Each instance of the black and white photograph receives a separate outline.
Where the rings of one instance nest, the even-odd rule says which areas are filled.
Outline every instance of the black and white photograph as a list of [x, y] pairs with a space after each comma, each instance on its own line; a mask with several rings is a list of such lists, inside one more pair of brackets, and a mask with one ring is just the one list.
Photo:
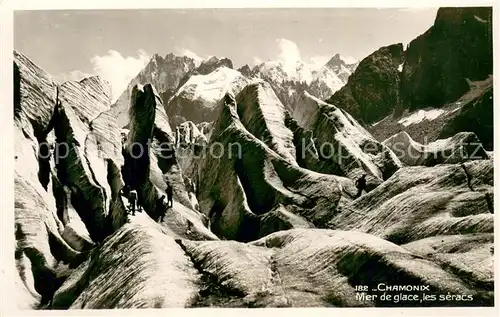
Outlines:
[[494, 257], [494, 112], [493, 107], [494, 5], [406, 7], [305, 7], [268, 7], [230, 8], [204, 7], [13, 10], [13, 47], [8, 67], [2, 73], [12, 81], [12, 103], [1, 105], [13, 112], [3, 122], [12, 126], [11, 153], [2, 160], [12, 160], [13, 214], [8, 226], [10, 270], [9, 305], [24, 311], [49, 310], [204, 308], [455, 308], [495, 306]]

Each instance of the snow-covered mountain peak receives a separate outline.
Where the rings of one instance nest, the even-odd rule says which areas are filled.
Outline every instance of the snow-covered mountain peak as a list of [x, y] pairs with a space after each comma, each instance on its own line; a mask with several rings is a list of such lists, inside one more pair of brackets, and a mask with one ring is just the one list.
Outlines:
[[313, 76], [314, 70], [310, 66], [305, 63], [301, 61], [297, 61], [294, 63], [284, 63], [278, 60], [271, 60], [262, 63], [254, 67], [253, 73], [261, 75], [257, 77], [259, 77], [276, 82], [291, 81], [296, 81], [309, 83], [313, 80]]
[[182, 95], [186, 96], [189, 95], [191, 100], [201, 100], [207, 105], [215, 105], [223, 96], [227, 92], [232, 90], [233, 86], [244, 86], [248, 80], [238, 71], [225, 66], [221, 66], [212, 72], [206, 75], [195, 75], [190, 77], [172, 98]]

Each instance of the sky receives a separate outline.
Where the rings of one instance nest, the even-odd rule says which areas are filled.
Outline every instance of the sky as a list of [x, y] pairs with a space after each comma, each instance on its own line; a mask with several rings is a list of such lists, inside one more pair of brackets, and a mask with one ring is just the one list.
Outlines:
[[236, 69], [245, 64], [253, 65], [265, 60], [303, 61], [312, 65], [322, 65], [338, 52], [346, 61], [359, 61], [382, 46], [398, 43], [408, 44], [412, 39], [425, 32], [434, 22], [437, 8], [338, 8], [248, 9], [167, 9], [145, 10], [92, 10], [15, 11], [14, 16], [14, 48], [26, 55], [41, 67], [61, 81], [78, 80], [85, 76], [98, 74], [111, 83], [114, 99], [124, 90], [129, 82], [147, 63], [153, 54], [165, 55], [171, 52], [178, 55], [185, 55], [202, 58], [213, 56], [231, 58]]

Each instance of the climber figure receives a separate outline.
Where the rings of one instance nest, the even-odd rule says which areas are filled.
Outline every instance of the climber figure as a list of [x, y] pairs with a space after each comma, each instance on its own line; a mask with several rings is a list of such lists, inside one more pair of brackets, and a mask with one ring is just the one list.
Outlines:
[[173, 207], [173, 188], [169, 182], [167, 182], [166, 194], [167, 196], [167, 206], [169, 207]]
[[137, 199], [137, 194], [136, 190], [131, 190], [129, 193], [129, 211], [131, 212], [132, 216], [135, 216], [135, 210]]
[[126, 197], [128, 200], [128, 194], [129, 196], [130, 190], [131, 190], [129, 185], [125, 185], [127, 186], [122, 187], [120, 191], [120, 196]]
[[131, 189], [129, 185], [125, 185], [127, 186], [122, 187], [119, 193], [119, 195], [127, 199], [127, 200], [129, 204], [128, 209], [129, 209], [128, 211], [130, 214], [130, 193]]
[[356, 198], [360, 197], [362, 193], [362, 191], [366, 189], [366, 174], [364, 174], [357, 180], [356, 180], [355, 184], [358, 190], [357, 195], [356, 193]]
[[163, 222], [166, 210], [164, 203], [164, 201], [165, 195], [162, 195], [161, 197], [156, 200], [156, 207], [155, 212], [156, 210], [156, 215], [158, 216], [160, 224], [162, 222]]
[[187, 226], [186, 235], [190, 236], [189, 235], [193, 232], [193, 225], [194, 225], [188, 218], [187, 221]]

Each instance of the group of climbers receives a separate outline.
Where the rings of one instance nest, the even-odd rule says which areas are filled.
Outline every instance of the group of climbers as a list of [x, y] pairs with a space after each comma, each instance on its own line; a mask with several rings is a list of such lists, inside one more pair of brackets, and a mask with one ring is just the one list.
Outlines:
[[166, 214], [166, 210], [173, 207], [173, 187], [167, 181], [167, 187], [165, 190], [167, 198], [167, 204], [165, 207], [165, 201], [164, 203], [165, 195], [163, 195], [159, 198], [156, 201], [155, 210], [155, 214], [157, 218], [159, 223], [163, 222], [165, 214]]
[[163, 195], [159, 198], [156, 201], [155, 210], [155, 214], [157, 217], [159, 223], [163, 222], [166, 212], [167, 209], [173, 207], [173, 187], [169, 184], [171, 183], [167, 183], [167, 187], [165, 191], [166, 192], [167, 200], [167, 206], [165, 206], [165, 201], [164, 203], [165, 195]]
[[[166, 209], [173, 208], [173, 188], [169, 182], [167, 182], [167, 187], [165, 190], [167, 198], [167, 207], [164, 202], [165, 194], [156, 200], [155, 211], [159, 221], [162, 222], [166, 213]], [[138, 200], [137, 190], [133, 189], [128, 185], [120, 190], [120, 195], [124, 197], [128, 200], [128, 204], [127, 209], [129, 215], [135, 216], [136, 208], [138, 212], [142, 212], [141, 205]]]
[[[166, 195], [167, 196], [163, 195], [156, 200], [154, 213], [156, 219], [154, 219], [160, 223], [163, 222], [166, 214], [167, 209], [173, 208], [173, 188], [169, 182], [167, 182], [167, 186], [165, 190]], [[128, 200], [129, 204], [127, 208], [129, 215], [135, 216], [135, 211], [142, 212], [141, 204], [138, 203], [138, 196], [136, 190], [127, 185], [120, 190], [120, 195], [124, 197]], [[366, 179], [367, 174], [362, 174], [362, 176], [356, 180], [355, 185], [358, 191], [355, 197], [355, 199], [359, 198], [366, 189], [367, 184]], [[188, 231], [190, 231], [192, 227], [192, 223], [188, 222]], [[165, 196], [167, 198], [167, 202], [165, 206]]]

